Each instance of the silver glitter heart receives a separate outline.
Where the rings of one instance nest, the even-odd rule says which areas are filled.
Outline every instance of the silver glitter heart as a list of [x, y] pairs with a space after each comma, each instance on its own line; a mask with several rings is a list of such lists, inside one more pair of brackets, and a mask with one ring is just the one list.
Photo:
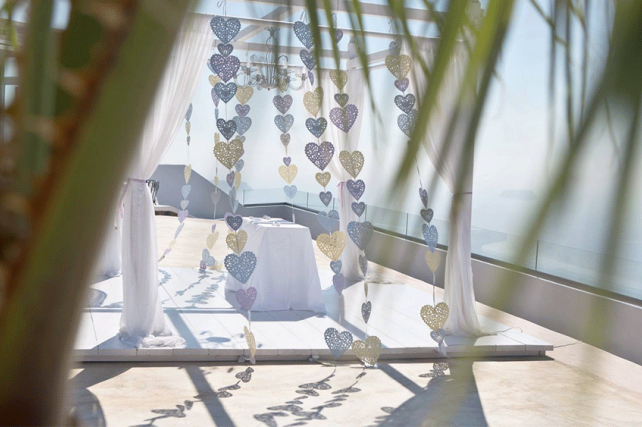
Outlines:
[[294, 117], [290, 114], [284, 116], [279, 115], [275, 116], [274, 121], [274, 122], [279, 130], [283, 133], [287, 133], [293, 124], [294, 121]]
[[297, 188], [296, 185], [287, 185], [283, 187], [284, 192], [288, 198], [293, 199], [297, 192]]
[[430, 334], [431, 338], [441, 346], [445, 338], [445, 331], [441, 328], [436, 331], [431, 331]]
[[407, 78], [402, 78], [404, 79], [396, 80], [394, 84], [396, 88], [402, 92], [405, 92], [407, 89], [409, 85], [409, 79]]
[[327, 207], [330, 203], [331, 202], [333, 197], [331, 192], [329, 191], [323, 192], [323, 191], [319, 193], [319, 197], [323, 204]]
[[348, 102], [349, 98], [348, 94], [344, 93], [338, 93], [334, 95], [334, 99], [341, 107], [345, 107], [345, 106]]
[[428, 202], [428, 197], [427, 192], [425, 189], [421, 188], [419, 188], [419, 193], [421, 201], [424, 207], [427, 208]]
[[368, 261], [365, 255], [359, 255], [359, 259], [358, 260], [360, 268], [364, 276], [366, 275], [368, 267]]
[[346, 331], [339, 333], [337, 329], [333, 328], [329, 328], [325, 330], [324, 335], [325, 341], [332, 354], [335, 360], [342, 355], [351, 347], [353, 341], [353, 337], [350, 332]]
[[220, 54], [224, 56], [229, 56], [232, 52], [234, 48], [232, 44], [221, 43], [217, 45], [217, 48]]
[[330, 264], [331, 269], [335, 274], [339, 274], [341, 272], [342, 266], [342, 262], [339, 260], [335, 261], [331, 261]]
[[425, 241], [429, 248], [431, 252], [434, 252], [438, 241], [438, 232], [437, 228], [433, 225], [423, 224], [422, 227], [422, 231]]
[[359, 249], [364, 250], [366, 246], [367, 246], [373, 235], [374, 230], [372, 225], [369, 221], [361, 222], [351, 221], [348, 225], [347, 230], [348, 234], [351, 239]]
[[246, 284], [255, 269], [257, 260], [255, 254], [249, 251], [245, 251], [240, 256], [234, 253], [228, 254], [225, 258], [224, 263], [226, 268], [231, 275], [240, 282]]
[[238, 209], [239, 203], [236, 197], [236, 187], [232, 186], [229, 192], [228, 197], [229, 195], [229, 200], [232, 211], [232, 213], [236, 213], [237, 209]]
[[316, 60], [314, 56], [309, 52], [304, 49], [300, 51], [300, 58], [304, 65], [310, 70], [312, 70], [316, 65]]
[[202, 254], [202, 262], [208, 267], [212, 267], [216, 264], [215, 258], [211, 256], [209, 251], [207, 249], [203, 249]]
[[326, 231], [331, 232], [339, 228], [339, 215], [337, 210], [332, 210], [328, 213], [321, 211], [317, 213], [317, 219], [320, 224]]
[[427, 222], [430, 223], [432, 219], [434, 214], [433, 210], [429, 208], [430, 209], [421, 209], [420, 213], [422, 218]]
[[235, 215], [231, 213], [227, 212], [224, 217], [226, 223], [231, 230], [236, 231], [242, 226], [243, 220], [242, 216], [240, 215]]
[[228, 186], [232, 187], [234, 183], [235, 174], [233, 170], [226, 175], [226, 181], [228, 185]]
[[337, 107], [333, 108], [330, 112], [330, 118], [333, 124], [342, 131], [347, 133], [351, 128], [354, 124], [357, 118], [358, 114], [358, 108], [354, 104], [350, 104], [345, 107], [341, 108]]
[[246, 290], [242, 289], [236, 290], [236, 298], [237, 300], [244, 310], [249, 311], [253, 305], [256, 299], [257, 295], [257, 291], [255, 287], [250, 287]]
[[341, 295], [345, 287], [345, 278], [343, 274], [340, 273], [333, 276], [333, 285], [338, 294]]
[[224, 56], [219, 54], [215, 54], [209, 59], [213, 69], [223, 82], [227, 82], [236, 76], [240, 68], [240, 60], [235, 56]]
[[190, 104], [187, 111], [185, 115], [185, 119], [186, 121], [190, 121], [191, 115], [192, 115], [193, 107], [191, 102]]
[[241, 159], [240, 159], [236, 162], [235, 167], [236, 171], [240, 172], [243, 169], [244, 165], [244, 161]]
[[250, 117], [243, 117], [235, 116], [233, 119], [237, 126], [237, 132], [239, 135], [243, 135], [251, 127], [252, 123], [252, 121]]
[[361, 312], [363, 319], [365, 323], [368, 323], [369, 318], [371, 313], [372, 305], [370, 301], [366, 302], [368, 303], [363, 303], [361, 307]]
[[358, 201], [362, 196], [365, 190], [365, 182], [360, 179], [356, 181], [352, 180], [348, 180], [346, 185], [350, 194]]
[[317, 118], [319, 119], [308, 118], [305, 123], [307, 128], [315, 137], [320, 138], [322, 134], [323, 134], [327, 127], [327, 121], [324, 117]]
[[214, 86], [214, 90], [217, 96], [225, 103], [229, 102], [233, 98], [237, 91], [237, 86], [234, 82], [226, 83], [228, 84], [219, 82]]
[[291, 96], [287, 95], [283, 96], [277, 95], [273, 98], [273, 103], [274, 105], [281, 114], [286, 114], [290, 107], [291, 107], [293, 100]]
[[366, 206], [364, 202], [352, 202], [351, 207], [353, 212], [359, 217], [364, 213]]
[[311, 49], [313, 45], [313, 40], [312, 33], [310, 28], [310, 24], [306, 24], [301, 21], [296, 21], [293, 28], [296, 36], [299, 40], [307, 49]]
[[187, 199], [191, 191], [191, 185], [187, 184], [183, 186], [181, 192], [184, 199]]
[[397, 122], [398, 126], [407, 136], [412, 137], [412, 135], [417, 118], [418, 113], [417, 110], [412, 110], [407, 114], [402, 114], [398, 116]]
[[220, 16], [214, 16], [210, 22], [210, 27], [214, 33], [222, 43], [229, 43], [238, 33], [241, 27], [240, 21], [236, 18], [224, 18]]
[[305, 149], [305, 153], [309, 160], [316, 166], [323, 171], [331, 161], [335, 151], [335, 149], [332, 143], [327, 141], [325, 141], [319, 144], [312, 142], [306, 144]]
[[217, 205], [220, 200], [221, 196], [221, 192], [217, 190], [215, 190], [215, 191], [211, 193], [211, 200], [214, 205]]
[[398, 108], [400, 108], [403, 112], [408, 113], [412, 110], [415, 104], [416, 100], [414, 94], [408, 94], [404, 96], [400, 95], [395, 96], [394, 101]]
[[237, 104], [235, 108], [236, 111], [239, 117], [246, 117], [250, 110], [250, 106], [248, 105]]
[[218, 107], [220, 100], [219, 96], [216, 93], [216, 91], [214, 87], [211, 90], [211, 96], [214, 103], [216, 107]]
[[217, 127], [219, 131], [223, 136], [227, 141], [233, 136], [237, 129], [237, 123], [232, 120], [226, 121], [222, 118], [217, 120]]

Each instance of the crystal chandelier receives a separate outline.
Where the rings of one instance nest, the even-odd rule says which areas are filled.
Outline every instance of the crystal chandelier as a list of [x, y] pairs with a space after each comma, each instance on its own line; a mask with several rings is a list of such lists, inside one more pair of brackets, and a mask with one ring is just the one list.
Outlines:
[[241, 72], [238, 77], [243, 76], [244, 84], [255, 87], [259, 90], [264, 88], [269, 90], [276, 88], [283, 92], [290, 89], [295, 90], [301, 90], [307, 77], [305, 73], [297, 73], [288, 67], [288, 58], [285, 54], [277, 57], [275, 53], [278, 42], [276, 35], [279, 28], [273, 27], [268, 27], [267, 30], [270, 34], [265, 43], [267, 48], [267, 52], [265, 56], [261, 56], [253, 54], [247, 60], [245, 65], [241, 65]]

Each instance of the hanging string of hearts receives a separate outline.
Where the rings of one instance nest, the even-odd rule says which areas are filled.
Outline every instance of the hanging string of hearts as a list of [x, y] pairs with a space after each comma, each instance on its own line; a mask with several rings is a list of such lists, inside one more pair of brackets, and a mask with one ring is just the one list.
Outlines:
[[[280, 140], [284, 147], [285, 151], [285, 155], [282, 159], [283, 163], [278, 170], [280, 175], [286, 183], [284, 187], [284, 192], [288, 198], [292, 199], [297, 191], [297, 186], [292, 184], [298, 172], [298, 167], [290, 162], [293, 160], [288, 155], [288, 149], [291, 139], [289, 131], [294, 122], [294, 118], [291, 114], [287, 114], [292, 104], [293, 100], [290, 95], [275, 95], [272, 102], [280, 114], [274, 117], [274, 123], [281, 132]], [[294, 209], [292, 206], [292, 221], [295, 222]]]

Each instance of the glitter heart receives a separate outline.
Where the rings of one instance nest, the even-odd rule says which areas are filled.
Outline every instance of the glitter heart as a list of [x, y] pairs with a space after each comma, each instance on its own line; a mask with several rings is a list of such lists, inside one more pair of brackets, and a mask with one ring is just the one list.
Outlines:
[[428, 266], [430, 270], [434, 273], [436, 272], [440, 265], [441, 261], [441, 256], [439, 252], [432, 252], [428, 251], [425, 256], [425, 259]]
[[388, 55], [385, 59], [385, 64], [387, 68], [398, 80], [406, 77], [410, 70], [411, 66], [411, 58], [406, 55]]
[[305, 93], [303, 98], [304, 106], [311, 115], [316, 116], [320, 110], [322, 105], [324, 94], [322, 87], [318, 87], [313, 91], [309, 91]]
[[189, 200], [182, 200], [180, 203], [181, 209], [183, 209], [183, 210], [187, 208], [189, 204]]
[[190, 104], [187, 111], [185, 115], [185, 119], [186, 121], [190, 121], [191, 115], [192, 115], [193, 107], [191, 103]]
[[283, 133], [287, 133], [293, 124], [294, 120], [294, 117], [290, 114], [284, 116], [279, 115], [275, 116], [274, 121], [274, 122], [279, 130]]
[[210, 22], [210, 27], [214, 33], [222, 43], [229, 43], [238, 33], [241, 27], [240, 21], [236, 18], [224, 18], [220, 16], [214, 16]]
[[394, 83], [395, 87], [402, 92], [405, 92], [409, 85], [409, 79], [407, 78], [402, 78], [404, 79], [396, 80]]
[[233, 186], [234, 182], [234, 171], [231, 171], [231, 172], [227, 174], [226, 179], [227, 184], [231, 187]]
[[[210, 75], [208, 78], [209, 81], [212, 87], [214, 87], [217, 83], [221, 82], [221, 81], [220, 77], [214, 75]], [[212, 68], [211, 65], [211, 64], [208, 60], [208, 67], [213, 71], [211, 72], [215, 73]]]
[[422, 320], [426, 323], [428, 327], [434, 331], [438, 330], [444, 326], [448, 318], [449, 314], [449, 307], [443, 301], [434, 306], [426, 305], [421, 308], [420, 313]]
[[339, 225], [339, 216], [338, 211], [332, 210], [328, 213], [321, 211], [317, 213], [317, 219], [319, 223], [326, 231], [331, 232], [334, 230], [338, 229]]
[[444, 341], [445, 337], [445, 332], [443, 329], [439, 329], [436, 331], [431, 331], [430, 334], [431, 338], [441, 346]]
[[319, 144], [312, 142], [306, 144], [304, 151], [309, 160], [316, 166], [323, 171], [327, 167], [333, 157], [335, 150], [332, 142], [325, 141]]
[[358, 260], [360, 268], [364, 276], [366, 275], [368, 267], [368, 263], [367, 258], [363, 255], [359, 255], [359, 259]]
[[177, 215], [178, 217], [179, 223], [183, 223], [184, 221], [188, 216], [188, 210], [180, 210]]
[[331, 70], [330, 73], [330, 78], [331, 80], [339, 90], [342, 90], [345, 86], [348, 80], [348, 74], [346, 71], [342, 70]]
[[313, 85], [314, 85], [314, 73], [313, 75], [312, 71], [308, 70], [307, 75], [310, 81], [310, 84]]
[[227, 270], [233, 277], [243, 284], [247, 283], [256, 266], [256, 256], [251, 251], [245, 251], [240, 256], [234, 253], [228, 254], [225, 258], [224, 263]]
[[327, 120], [322, 117], [317, 119], [309, 118], [305, 121], [307, 129], [316, 137], [320, 138], [322, 134], [323, 134], [327, 127]]
[[352, 104], [350, 104], [342, 108], [336, 107], [330, 110], [330, 118], [333, 124], [342, 131], [347, 133], [352, 127], [356, 121], [358, 114], [358, 110], [356, 106]]
[[330, 264], [331, 269], [335, 274], [339, 274], [341, 271], [342, 267], [342, 263], [339, 259], [338, 261], [331, 261]]
[[348, 94], [342, 93], [338, 93], [334, 95], [334, 99], [341, 107], [345, 107], [345, 106], [348, 102], [349, 98]]
[[381, 342], [379, 338], [373, 335], [369, 337], [365, 341], [359, 340], [352, 342], [352, 349], [355, 355], [365, 364], [369, 366], [375, 366], [381, 353]]
[[355, 151], [351, 153], [345, 150], [340, 152], [339, 157], [341, 163], [344, 168], [352, 177], [356, 179], [362, 168], [364, 163], [364, 158], [363, 154], [359, 151]]
[[370, 301], [366, 302], [368, 303], [363, 303], [361, 307], [361, 312], [363, 319], [365, 323], [368, 323], [369, 318], [371, 313], [372, 305]]
[[[188, 120], [185, 124], [185, 127], [187, 135], [189, 135], [191, 128], [191, 124]], [[189, 136], [188, 137], [189, 139]]]
[[389, 51], [391, 55], [397, 56], [400, 54], [401, 50], [402, 41], [400, 40], [396, 40], [389, 43]]
[[217, 205], [220, 200], [221, 196], [221, 192], [220, 192], [217, 190], [211, 193], [211, 199], [213, 204], [216, 205]]
[[345, 277], [340, 273], [333, 276], [333, 285], [336, 291], [339, 295], [341, 295], [343, 290], [345, 287]]
[[291, 157], [283, 157], [283, 163], [287, 166], [289, 166], [291, 162]]
[[[232, 169], [236, 163], [244, 153], [243, 144], [240, 139], [236, 138], [228, 143], [224, 142], [217, 142], [214, 148], [214, 152], [216, 159], [227, 168]], [[234, 122], [230, 121], [232, 123], [236, 126]]]
[[282, 178], [289, 184], [293, 183], [292, 182], [295, 178], [298, 172], [298, 169], [296, 165], [292, 165], [286, 166], [283, 165], [279, 167], [279, 173]]
[[186, 165], [184, 169], [184, 177], [185, 183], [186, 185], [189, 181], [191, 176], [192, 170], [192, 169], [191, 165]]
[[211, 65], [216, 74], [220, 77], [223, 82], [227, 82], [234, 77], [235, 77], [240, 67], [240, 60], [235, 56], [225, 56], [218, 54], [214, 54], [210, 59]]
[[216, 107], [218, 107], [220, 100], [219, 96], [216, 93], [215, 87], [214, 86], [211, 90], [211, 96], [214, 103]]
[[358, 201], [361, 197], [363, 194], [365, 190], [365, 183], [364, 181], [359, 179], [360, 180], [355, 181], [351, 180], [348, 180], [346, 185], [347, 185], [348, 190], [353, 197]]
[[412, 135], [417, 118], [418, 113], [417, 110], [412, 110], [407, 114], [399, 114], [397, 121], [398, 126], [408, 137], [412, 137]]
[[249, 311], [253, 305], [257, 296], [257, 291], [255, 287], [249, 287], [246, 292], [244, 289], [239, 289], [236, 293], [236, 298], [239, 303], [244, 310]]
[[339, 259], [345, 247], [347, 238], [343, 232], [339, 231], [336, 231], [331, 234], [332, 235], [323, 233], [318, 235], [316, 240], [317, 246], [321, 252], [328, 256], [331, 260], [336, 261]]
[[287, 148], [288, 144], [289, 146], [290, 138], [290, 134], [286, 134], [288, 133], [280, 135], [280, 137], [281, 143]]
[[233, 213], [236, 213], [239, 203], [236, 197], [236, 187], [232, 187], [229, 192], [228, 194], [231, 207]]
[[244, 161], [241, 159], [239, 159], [235, 164], [234, 166], [237, 172], [239, 172], [243, 169], [244, 165]]
[[210, 251], [218, 239], [219, 235], [219, 233], [218, 232], [214, 232], [210, 234], [209, 234], [207, 238], [206, 239], [206, 243]]
[[216, 263], [215, 258], [211, 256], [209, 251], [207, 249], [203, 249], [202, 254], [202, 261], [205, 265], [207, 267], [213, 267]]
[[232, 120], [227, 121], [221, 118], [217, 120], [217, 127], [219, 131], [225, 139], [229, 140], [233, 136], [237, 129], [237, 123]]
[[244, 247], [247, 242], [247, 237], [248, 239], [247, 233], [243, 230], [241, 230], [236, 233], [231, 233], [226, 236], [226, 243], [229, 248], [234, 252], [238, 254], [242, 252]]
[[433, 210], [429, 208], [430, 209], [421, 209], [420, 214], [423, 219], [427, 222], [430, 223], [432, 219], [434, 214]]
[[341, 29], [337, 29], [335, 30], [335, 34], [336, 42], [338, 43], [343, 37], [343, 31]]
[[421, 201], [424, 207], [427, 208], [428, 201], [428, 197], [427, 192], [425, 189], [421, 188], [419, 188], [419, 193]]
[[236, 123], [237, 127], [236, 131], [239, 135], [243, 135], [251, 127], [252, 123], [252, 119], [249, 117], [244, 117], [234, 116], [233, 121]]
[[252, 87], [250, 86], [239, 86], [236, 93], [236, 97], [239, 102], [240, 103], [244, 105], [250, 100], [253, 95], [254, 92]]
[[242, 216], [240, 215], [235, 215], [229, 212], [225, 214], [224, 218], [226, 223], [231, 230], [236, 231], [242, 226], [243, 220]]
[[313, 45], [313, 40], [312, 33], [310, 28], [310, 24], [306, 24], [301, 21], [296, 21], [293, 28], [296, 36], [303, 45], [309, 50]]
[[352, 202], [351, 207], [353, 212], [359, 217], [364, 213], [366, 206], [364, 202]]
[[431, 252], [434, 252], [438, 241], [438, 232], [437, 228], [433, 225], [423, 224], [422, 227], [422, 231], [425, 241], [429, 248]]
[[408, 94], [404, 96], [400, 95], [395, 95], [394, 101], [398, 108], [400, 108], [403, 112], [408, 113], [413, 109], [416, 100], [414, 94]]
[[225, 103], [229, 102], [235, 95], [237, 90], [237, 86], [234, 82], [226, 83], [217, 83], [214, 88], [217, 96]]
[[297, 192], [297, 188], [296, 185], [293, 185], [289, 186], [287, 185], [283, 187], [284, 192], [288, 198], [293, 199]]
[[330, 172], [326, 172], [322, 173], [316, 173], [315, 176], [316, 181], [323, 187], [325, 188], [329, 182], [331, 178], [331, 176]]
[[339, 333], [337, 329], [331, 327], [325, 330], [324, 335], [325, 341], [335, 360], [342, 355], [351, 347], [353, 341], [353, 337], [350, 332], [346, 331]]
[[310, 70], [312, 70], [316, 65], [316, 60], [313, 55], [309, 52], [304, 49], [300, 51], [300, 58], [304, 65]]
[[244, 326], [244, 333], [248, 347], [250, 352], [251, 358], [254, 358], [256, 353], [256, 343], [255, 338], [253, 334], [247, 327], [248, 326]]
[[373, 235], [374, 230], [372, 225], [369, 221], [361, 222], [351, 221], [348, 225], [347, 230], [349, 235], [351, 239], [359, 249], [364, 250], [366, 246], [367, 246]]
[[236, 111], [239, 117], [246, 117], [250, 110], [250, 106], [249, 105], [245, 105], [237, 104], [235, 108]]
[[188, 196], [191, 191], [191, 185], [187, 184], [183, 186], [182, 187], [181, 192], [184, 199], [187, 199]]
[[323, 204], [327, 207], [330, 203], [331, 202], [333, 197], [331, 192], [329, 191], [323, 192], [323, 191], [319, 193], [319, 197]]
[[217, 45], [217, 48], [220, 54], [224, 56], [228, 56], [232, 53], [233, 49], [234, 49], [232, 44], [221, 43]]
[[291, 96], [287, 95], [283, 96], [277, 95], [273, 97], [273, 103], [274, 105], [281, 114], [286, 114], [290, 107], [291, 107], [293, 100]]

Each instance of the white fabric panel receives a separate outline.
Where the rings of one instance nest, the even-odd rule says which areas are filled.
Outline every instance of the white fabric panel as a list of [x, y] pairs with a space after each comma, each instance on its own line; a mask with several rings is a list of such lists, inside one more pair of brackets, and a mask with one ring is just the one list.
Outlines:
[[[456, 336], [479, 336], [484, 335], [476, 314], [471, 261], [471, 226], [473, 161], [471, 157], [468, 170], [462, 170], [463, 158], [463, 150], [465, 143], [464, 126], [458, 126], [448, 147], [445, 143], [449, 121], [457, 102], [465, 71], [466, 51], [460, 46], [442, 87], [437, 106], [432, 112], [428, 132], [422, 143], [436, 170], [452, 192], [456, 191], [458, 176], [463, 175], [464, 185], [458, 197], [454, 196], [450, 214], [449, 241], [445, 270], [444, 302], [449, 305], [450, 313], [444, 329]], [[428, 82], [418, 60], [413, 60], [411, 91], [418, 99], [425, 90]], [[431, 67], [436, 51], [437, 43], [429, 40], [420, 46], [420, 53]], [[463, 124], [470, 113], [470, 98], [461, 102]]]
[[103, 247], [99, 261], [96, 265], [96, 269], [95, 274], [101, 276], [114, 277], [120, 275], [122, 267], [122, 259], [121, 255], [122, 245], [122, 217], [119, 209], [114, 212], [113, 221], [109, 223], [104, 242]]
[[298, 310], [309, 310], [319, 313], [325, 313], [325, 306], [309, 228], [278, 219], [269, 221], [258, 219], [244, 218], [241, 229], [248, 233], [248, 241], [243, 251], [252, 251], [257, 257], [257, 266], [245, 286], [228, 273], [225, 290], [237, 291], [243, 288], [256, 287], [257, 297], [251, 311]]
[[123, 310], [121, 320], [121, 340], [139, 347], [158, 346], [173, 346], [182, 342], [181, 338], [169, 337], [170, 332], [165, 324], [158, 292], [158, 273], [155, 214], [150, 192], [144, 181], [152, 175], [183, 122], [185, 114], [205, 66], [204, 62], [213, 44], [214, 35], [209, 26], [209, 17], [202, 15], [192, 15], [193, 19], [185, 23], [178, 37], [149, 113], [139, 142], [137, 151], [130, 168], [128, 185], [124, 196], [123, 243]]

